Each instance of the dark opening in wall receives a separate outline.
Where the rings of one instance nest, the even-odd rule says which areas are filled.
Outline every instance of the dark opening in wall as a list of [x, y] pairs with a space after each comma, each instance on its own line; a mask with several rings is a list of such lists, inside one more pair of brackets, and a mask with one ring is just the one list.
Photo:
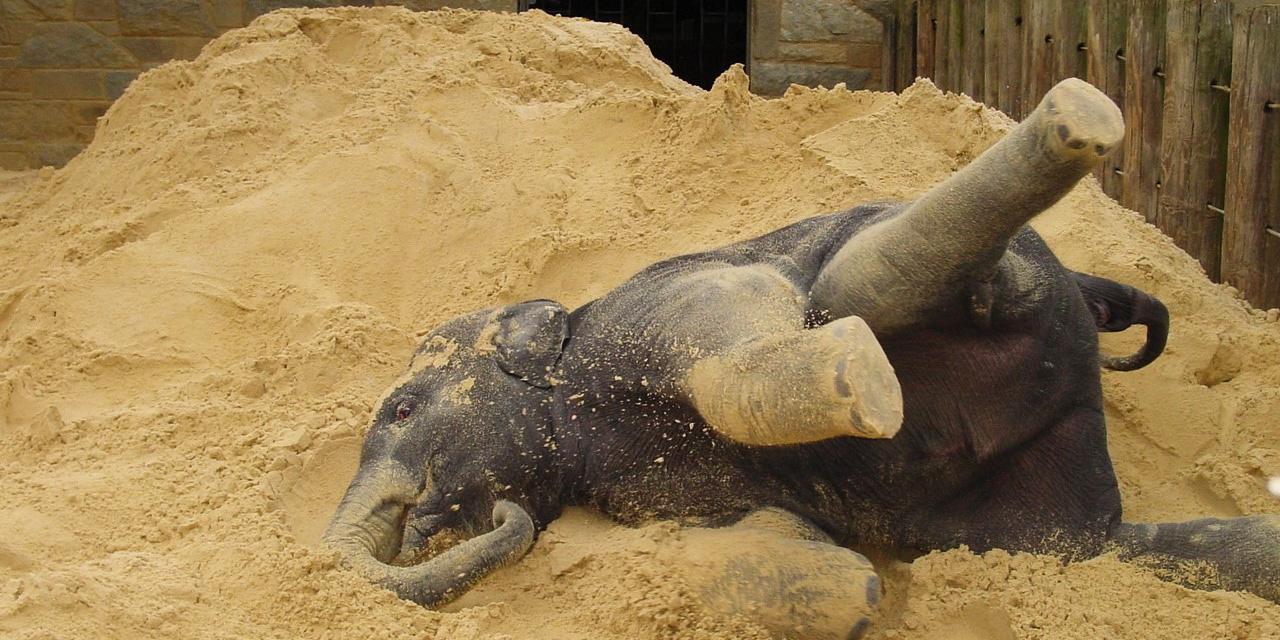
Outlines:
[[745, 62], [747, 42], [747, 0], [538, 0], [529, 2], [529, 8], [537, 8], [549, 13], [621, 24], [643, 39], [656, 57], [669, 65], [678, 77], [704, 88], [710, 88], [715, 79], [732, 64]]

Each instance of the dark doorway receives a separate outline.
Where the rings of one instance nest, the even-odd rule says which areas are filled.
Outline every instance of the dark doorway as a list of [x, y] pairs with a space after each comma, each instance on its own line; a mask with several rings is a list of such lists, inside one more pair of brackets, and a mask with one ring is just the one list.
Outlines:
[[619, 23], [643, 39], [657, 58], [669, 65], [678, 77], [704, 88], [710, 88], [715, 79], [732, 64], [745, 62], [747, 41], [747, 0], [539, 0], [529, 3], [529, 8], [537, 8], [552, 14]]

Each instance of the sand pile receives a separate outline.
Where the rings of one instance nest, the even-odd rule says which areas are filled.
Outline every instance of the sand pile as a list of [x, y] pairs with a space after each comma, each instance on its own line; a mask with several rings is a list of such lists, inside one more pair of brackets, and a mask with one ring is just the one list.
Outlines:
[[[8, 638], [752, 638], [761, 630], [706, 616], [661, 558], [682, 533], [670, 523], [623, 530], [586, 511], [572, 511], [547, 532], [524, 563], [498, 573], [445, 613], [424, 611], [341, 571], [315, 541], [352, 472], [371, 407], [404, 367], [417, 335], [457, 312], [536, 296], [582, 304], [652, 260], [757, 235], [803, 217], [873, 199], [910, 197], [968, 161], [1011, 126], [1007, 118], [921, 82], [903, 94], [797, 90], [773, 102], [750, 96], [741, 70], [730, 70], [709, 93], [682, 83], [621, 27], [545, 16], [344, 9], [276, 12], [211, 43], [196, 61], [168, 64], [141, 77], [103, 118], [94, 144], [65, 168], [5, 179], [0, 202], [0, 636]], [[1069, 265], [1140, 286], [1164, 298], [1175, 316], [1168, 354], [1146, 371], [1106, 376], [1111, 439], [1130, 520], [1278, 511], [1262, 480], [1280, 469], [1280, 326], [1206, 280], [1193, 261], [1088, 181], [1038, 223]], [[1107, 557], [1067, 568], [1048, 558], [951, 551], [906, 564], [882, 558], [889, 593], [876, 638], [1280, 637], [1280, 608], [1245, 594], [1188, 592]], [[1107, 341], [1117, 351], [1135, 346], [1138, 335]]]

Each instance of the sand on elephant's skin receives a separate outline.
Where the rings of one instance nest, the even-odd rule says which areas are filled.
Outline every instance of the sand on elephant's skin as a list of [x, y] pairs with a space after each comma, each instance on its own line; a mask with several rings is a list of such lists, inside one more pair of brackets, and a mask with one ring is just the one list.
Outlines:
[[[750, 96], [741, 70], [729, 70], [709, 93], [676, 80], [636, 37], [615, 26], [546, 16], [343, 9], [275, 12], [212, 42], [195, 61], [170, 63], [141, 76], [101, 121], [93, 144], [65, 168], [5, 177], [0, 202], [0, 638], [535, 638], [759, 638], [762, 630], [703, 611], [662, 551], [682, 533], [670, 522], [627, 530], [585, 510], [572, 510], [549, 528], [523, 563], [497, 573], [445, 612], [426, 611], [341, 570], [316, 540], [355, 464], [371, 407], [402, 370], [419, 334], [455, 313], [536, 296], [582, 304], [655, 259], [751, 237], [810, 215], [870, 200], [909, 198], [966, 163], [1012, 125], [1004, 116], [921, 81], [902, 94], [795, 89], [777, 101]], [[1166, 300], [1174, 318], [1168, 353], [1143, 372], [1105, 375], [1110, 441], [1130, 519], [1153, 520], [1280, 511], [1263, 486], [1280, 468], [1280, 326], [1206, 279], [1196, 264], [1139, 216], [1116, 205], [1089, 179], [1035, 223], [1070, 266], [1141, 286]], [[889, 589], [874, 638], [1280, 638], [1280, 607], [1245, 594], [1191, 592], [1108, 557], [1066, 566], [1048, 557], [953, 550], [908, 562], [877, 556]], [[1108, 351], [1133, 350], [1140, 335], [1107, 338]]]

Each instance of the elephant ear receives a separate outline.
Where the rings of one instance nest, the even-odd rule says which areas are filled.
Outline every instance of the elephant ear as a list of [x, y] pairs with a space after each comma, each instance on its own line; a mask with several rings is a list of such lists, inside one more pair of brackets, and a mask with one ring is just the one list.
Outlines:
[[559, 360], [569, 335], [568, 311], [561, 304], [547, 300], [537, 300], [508, 306], [501, 310], [493, 321], [496, 325], [492, 341], [495, 351], [494, 357], [499, 367], [508, 374], [521, 379], [531, 385], [542, 388], [551, 387], [550, 375]]

